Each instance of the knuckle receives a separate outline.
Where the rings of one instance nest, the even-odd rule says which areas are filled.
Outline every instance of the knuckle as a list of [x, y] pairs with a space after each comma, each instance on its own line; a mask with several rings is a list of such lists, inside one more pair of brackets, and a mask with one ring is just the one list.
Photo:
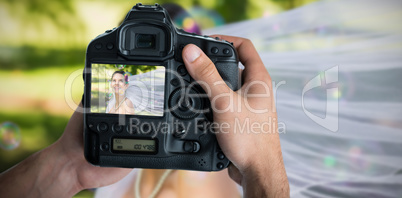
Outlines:
[[242, 38], [244, 39], [243, 42], [248, 45], [253, 45], [252, 41], [251, 40], [247, 38]]

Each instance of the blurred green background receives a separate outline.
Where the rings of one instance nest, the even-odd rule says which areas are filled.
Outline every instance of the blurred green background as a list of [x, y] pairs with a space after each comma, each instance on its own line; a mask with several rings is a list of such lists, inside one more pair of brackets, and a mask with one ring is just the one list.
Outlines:
[[[48, 146], [60, 137], [69, 118], [81, 97], [83, 90], [82, 76], [74, 75], [83, 71], [86, 47], [90, 40], [106, 30], [117, 26], [135, 2], [126, 0], [116, 0], [112, 1], [104, 0], [0, 0], [0, 125], [0, 147], [0, 173], [16, 164], [28, 156]], [[278, 13], [307, 4], [315, 0], [185, 0], [169, 1], [161, 0], [156, 3], [176, 3], [188, 10], [203, 29], [244, 20], [263, 17], [269, 17]], [[90, 191], [82, 191], [76, 197], [90, 197], [94, 194]], [[5, 137], [2, 133], [7, 130], [11, 136]], [[154, 4], [154, 1], [141, 1], [145, 4]], [[209, 12], [215, 12], [216, 15], [210, 15]], [[13, 127], [9, 127], [11, 121]], [[13, 140], [7, 142], [7, 138]]]

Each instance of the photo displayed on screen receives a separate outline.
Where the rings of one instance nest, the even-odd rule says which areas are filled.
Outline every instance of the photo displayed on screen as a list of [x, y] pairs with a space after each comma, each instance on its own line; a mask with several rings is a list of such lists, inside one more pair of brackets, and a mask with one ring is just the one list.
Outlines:
[[92, 63], [92, 70], [91, 93], [91, 113], [129, 114], [134, 115], [159, 116], [163, 116], [164, 100], [165, 66], [135, 65], [107, 64], [98, 64]]

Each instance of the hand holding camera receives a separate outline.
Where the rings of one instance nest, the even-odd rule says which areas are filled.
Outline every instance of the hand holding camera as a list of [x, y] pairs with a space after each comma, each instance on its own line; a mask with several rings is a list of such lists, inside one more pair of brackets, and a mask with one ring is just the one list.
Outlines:
[[[262, 192], [258, 189], [262, 186], [256, 185], [255, 181], [261, 182], [264, 189], [269, 189], [273, 192], [282, 188], [283, 192], [288, 192], [287, 179], [281, 153], [277, 122], [277, 118], [272, 90], [271, 79], [267, 71], [256, 50], [250, 40], [241, 38], [219, 35], [214, 35], [222, 39], [233, 42], [240, 59], [245, 68], [242, 73], [243, 85], [238, 91], [234, 91], [226, 85], [211, 61], [199, 48], [193, 45], [189, 45], [184, 48], [183, 55], [187, 70], [196, 81], [201, 82], [202, 87], [206, 90], [209, 90], [208, 95], [214, 110], [213, 119], [217, 127], [215, 127], [217, 139], [223, 151], [233, 165], [229, 166], [229, 174], [233, 180], [244, 187], [252, 188], [255, 193]], [[255, 194], [251, 197], [263, 197], [268, 196], [261, 194]], [[279, 189], [274, 189], [276, 185]]]

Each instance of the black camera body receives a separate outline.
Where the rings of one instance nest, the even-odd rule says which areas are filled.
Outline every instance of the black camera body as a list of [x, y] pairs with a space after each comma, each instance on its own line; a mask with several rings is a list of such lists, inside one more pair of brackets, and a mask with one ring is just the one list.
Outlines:
[[[157, 4], [151, 6], [147, 5], [137, 4], [130, 10], [122, 24], [117, 28], [105, 32], [90, 42], [87, 49], [84, 76], [85, 86], [83, 103], [84, 109], [84, 147], [86, 159], [94, 165], [113, 167], [165, 169], [178, 169], [208, 171], [218, 171], [227, 167], [230, 162], [221, 151], [210, 123], [212, 122], [212, 114], [211, 105], [205, 93], [199, 84], [195, 82], [187, 72], [182, 59], [182, 50], [186, 44], [194, 44], [201, 48], [215, 64], [219, 73], [230, 88], [236, 90], [240, 87], [238, 67], [238, 57], [232, 44], [224, 40], [189, 33], [175, 27], [165, 9]], [[138, 90], [141, 84], [146, 84], [142, 87], [146, 92], [134, 91], [132, 97], [142, 101], [142, 105], [137, 105], [135, 99], [128, 99], [129, 89]], [[117, 82], [113, 70], [122, 70], [132, 75], [124, 75], [124, 79]], [[133, 109], [128, 113], [121, 113], [123, 106], [127, 109]], [[152, 98], [144, 103], [141, 98]], [[160, 91], [155, 97], [151, 95]], [[147, 105], [156, 106], [150, 109]], [[157, 82], [151, 80], [159, 78]], [[113, 90], [109, 94], [108, 89]]]

